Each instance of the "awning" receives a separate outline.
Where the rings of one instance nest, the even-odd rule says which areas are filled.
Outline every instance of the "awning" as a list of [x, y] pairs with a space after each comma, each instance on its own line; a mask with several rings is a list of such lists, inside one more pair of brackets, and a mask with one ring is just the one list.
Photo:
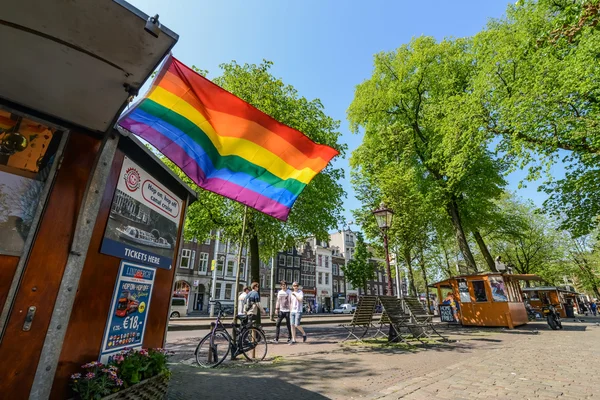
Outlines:
[[54, 1], [20, 0], [3, 2], [0, 14], [0, 34], [4, 56], [0, 65], [0, 97], [7, 106], [24, 107], [52, 118], [65, 121], [98, 132], [106, 132], [121, 112], [129, 96], [138, 90], [178, 40], [178, 36], [162, 25], [158, 30], [158, 37], [154, 37], [144, 29], [149, 16], [122, 0], [101, 0]]

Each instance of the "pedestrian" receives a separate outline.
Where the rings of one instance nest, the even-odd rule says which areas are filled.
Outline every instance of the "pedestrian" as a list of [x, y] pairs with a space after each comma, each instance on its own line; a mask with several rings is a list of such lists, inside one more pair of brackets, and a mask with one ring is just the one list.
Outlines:
[[238, 303], [237, 314], [245, 314], [244, 305], [245, 305], [245, 301], [247, 296], [250, 291], [250, 287], [244, 287], [243, 291], [242, 291], [238, 297]]
[[580, 313], [585, 315], [586, 317], [588, 314], [588, 310], [584, 302], [581, 302], [580, 305]]
[[299, 287], [298, 282], [293, 282], [292, 286], [293, 290], [291, 293], [290, 302], [291, 321], [292, 335], [292, 339], [290, 344], [296, 344], [296, 328], [302, 333], [303, 342], [306, 342], [307, 337], [305, 331], [300, 325], [302, 315], [303, 299], [303, 292]]
[[243, 312], [248, 315], [252, 318], [261, 314], [265, 315], [266, 313], [262, 306], [260, 302], [259, 286], [258, 282], [254, 282], [250, 285], [252, 290], [246, 295], [245, 300], [243, 307]]
[[276, 335], [273, 343], [279, 343], [280, 330], [281, 322], [285, 319], [288, 332], [288, 342], [291, 342], [292, 338], [291, 334], [290, 317], [290, 301], [291, 291], [288, 289], [286, 281], [280, 281], [281, 289], [278, 293], [276, 302], [275, 311], [278, 317], [276, 324]]

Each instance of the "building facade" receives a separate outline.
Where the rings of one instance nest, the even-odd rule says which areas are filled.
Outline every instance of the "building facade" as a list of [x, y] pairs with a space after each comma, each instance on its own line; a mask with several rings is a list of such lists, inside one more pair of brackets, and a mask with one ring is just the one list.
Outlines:
[[342, 269], [345, 265], [346, 261], [337, 247], [332, 249], [332, 289], [333, 307], [338, 308], [342, 304], [346, 303], [346, 282], [344, 276], [343, 269]]
[[[345, 259], [344, 263], [346, 263], [352, 259], [353, 259], [356, 245], [356, 234], [348, 228], [346, 228], [342, 231], [336, 232], [330, 235], [330, 242], [332, 247], [339, 249], [339, 255]], [[345, 291], [346, 303], [355, 304], [358, 302], [358, 289], [353, 287], [349, 282], [345, 282]]]

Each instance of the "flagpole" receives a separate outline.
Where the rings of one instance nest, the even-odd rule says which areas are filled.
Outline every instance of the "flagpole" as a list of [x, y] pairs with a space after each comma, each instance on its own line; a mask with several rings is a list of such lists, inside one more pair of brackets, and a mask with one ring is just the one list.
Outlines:
[[242, 255], [244, 244], [246, 225], [248, 206], [245, 206], [244, 210], [243, 223], [241, 235], [238, 252], [237, 267], [235, 286], [234, 293], [236, 294], [234, 300], [234, 318], [243, 310], [238, 310], [238, 296], [239, 298], [238, 288], [240, 280], [240, 273], [241, 269], [240, 267], [242, 259]]

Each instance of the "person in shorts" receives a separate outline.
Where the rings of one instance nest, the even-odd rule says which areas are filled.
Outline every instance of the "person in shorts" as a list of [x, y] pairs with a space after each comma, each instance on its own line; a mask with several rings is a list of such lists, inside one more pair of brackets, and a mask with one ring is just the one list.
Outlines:
[[302, 315], [303, 305], [303, 292], [299, 287], [298, 282], [293, 282], [292, 287], [293, 291], [291, 292], [290, 301], [291, 326], [292, 332], [292, 339], [290, 344], [296, 344], [296, 329], [302, 333], [303, 342], [307, 341], [306, 340], [306, 334], [304, 330], [300, 325]]

